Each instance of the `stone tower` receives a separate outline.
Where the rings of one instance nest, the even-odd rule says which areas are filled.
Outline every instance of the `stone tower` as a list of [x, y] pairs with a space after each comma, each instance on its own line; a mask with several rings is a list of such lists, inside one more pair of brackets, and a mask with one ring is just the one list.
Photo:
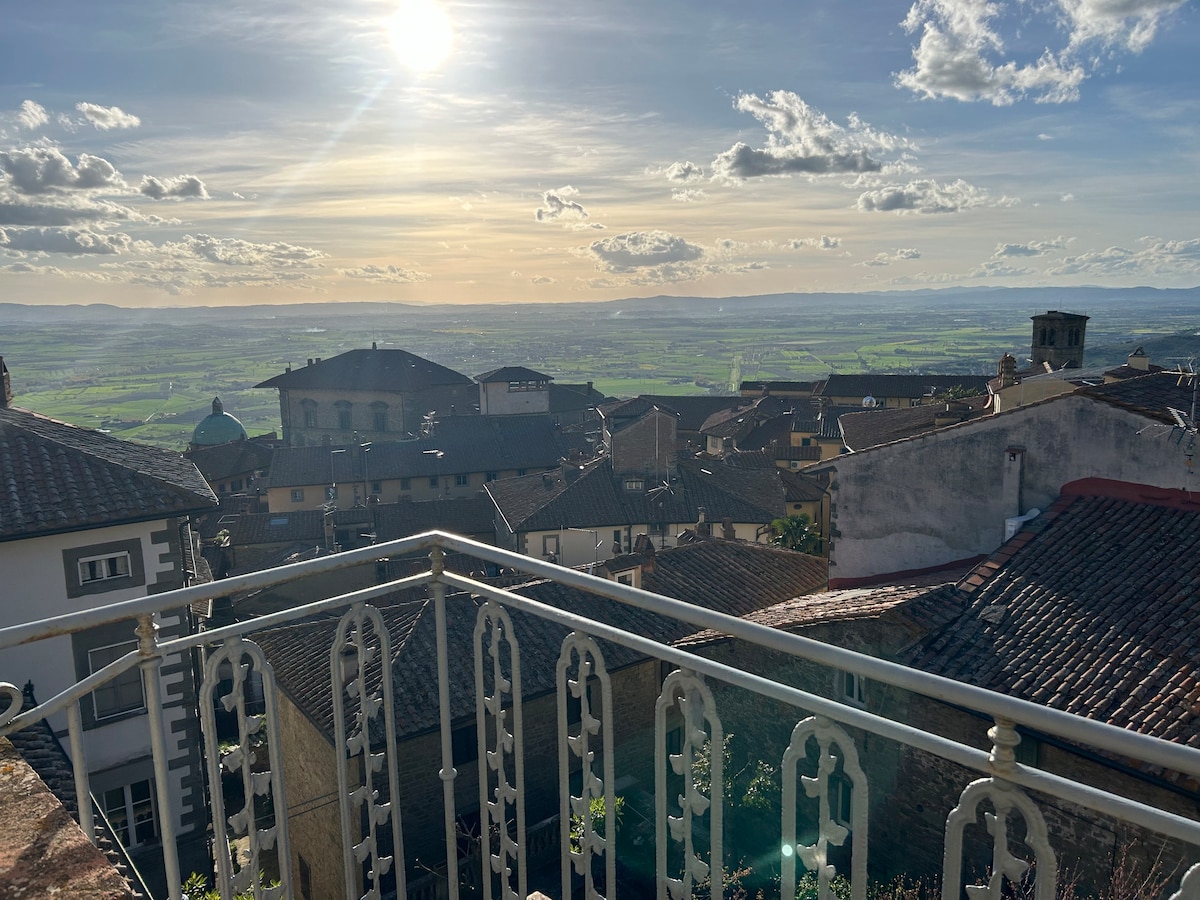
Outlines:
[[1086, 324], [1089, 316], [1051, 310], [1044, 314], [1031, 317], [1033, 323], [1031, 353], [1031, 365], [1035, 368], [1041, 368], [1043, 363], [1048, 363], [1052, 369], [1081, 368], [1083, 360]]

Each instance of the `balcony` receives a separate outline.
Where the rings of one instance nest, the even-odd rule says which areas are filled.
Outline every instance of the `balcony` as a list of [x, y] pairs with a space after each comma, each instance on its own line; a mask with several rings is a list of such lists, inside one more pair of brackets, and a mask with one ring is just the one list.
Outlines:
[[[26, 712], [17, 686], [0, 686], [12, 700], [0, 719], [0, 735], [49, 717], [65, 717], [83, 834], [98, 840], [80, 707], [96, 689], [140, 668], [154, 765], [154, 806], [167, 896], [183, 897], [172, 780], [159, 670], [165, 658], [195, 656], [210, 812], [217, 888], [222, 898], [408, 897], [649, 896], [675, 900], [762, 888], [772, 896], [865, 897], [869, 889], [905, 873], [938, 881], [941, 898], [1012, 896], [1055, 898], [1064, 885], [1105, 885], [1119, 851], [1120, 866], [1155, 865], [1162, 888], [1142, 896], [1200, 898], [1200, 824], [1195, 817], [1200, 751], [956, 682], [825, 643], [439, 532], [0, 630], [0, 665], [6, 649], [123, 621], [136, 628], [137, 648]], [[356, 568], [384, 582], [170, 640], [159, 640], [155, 616], [279, 586], [344, 584]], [[428, 665], [429, 679], [393, 683], [401, 657]], [[393, 579], [381, 560], [427, 559], [419, 573]], [[489, 569], [506, 571], [504, 579], [458, 574]], [[541, 581], [511, 591], [517, 572]]]

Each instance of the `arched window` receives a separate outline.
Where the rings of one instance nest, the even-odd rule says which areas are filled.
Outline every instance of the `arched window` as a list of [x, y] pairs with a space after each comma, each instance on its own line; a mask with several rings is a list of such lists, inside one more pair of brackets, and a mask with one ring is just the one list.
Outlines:
[[338, 428], [343, 431], [349, 431], [353, 429], [352, 414], [352, 404], [348, 401], [341, 400], [335, 403], [338, 419]]

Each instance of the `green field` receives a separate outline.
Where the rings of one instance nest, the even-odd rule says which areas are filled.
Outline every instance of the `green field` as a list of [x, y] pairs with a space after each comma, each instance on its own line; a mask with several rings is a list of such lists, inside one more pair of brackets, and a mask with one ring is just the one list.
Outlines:
[[[505, 365], [524, 365], [551, 375], [560, 383], [591, 382], [608, 395], [726, 393], [741, 380], [812, 380], [834, 372], [992, 373], [1004, 351], [1022, 358], [1028, 353], [1031, 311], [982, 302], [967, 310], [878, 303], [814, 308], [706, 309], [691, 315], [632, 301], [628, 307], [610, 304], [497, 307], [438, 307], [376, 314], [360, 303], [348, 315], [331, 315], [329, 306], [292, 308], [280, 316], [234, 311], [216, 322], [181, 314], [176, 322], [132, 322], [118, 313], [111, 322], [0, 323], [0, 350], [11, 372], [17, 405], [77, 424], [106, 429], [125, 438], [183, 450], [195, 424], [208, 413], [214, 395], [255, 434], [279, 429], [278, 395], [252, 386], [308, 359], [371, 346], [403, 348], [472, 376]], [[1118, 364], [1132, 348], [1132, 339], [1150, 345], [1153, 335], [1195, 328], [1200, 318], [1187, 307], [1150, 310], [1113, 304], [1111, 310], [1090, 310], [1087, 363]]]

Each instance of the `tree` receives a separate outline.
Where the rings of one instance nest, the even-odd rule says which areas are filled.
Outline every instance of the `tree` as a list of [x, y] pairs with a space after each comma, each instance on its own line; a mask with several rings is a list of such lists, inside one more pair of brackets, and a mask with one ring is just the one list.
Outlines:
[[806, 514], [800, 513], [775, 519], [770, 526], [773, 534], [772, 543], [783, 548], [806, 553], [816, 553], [820, 544], [821, 534]]

